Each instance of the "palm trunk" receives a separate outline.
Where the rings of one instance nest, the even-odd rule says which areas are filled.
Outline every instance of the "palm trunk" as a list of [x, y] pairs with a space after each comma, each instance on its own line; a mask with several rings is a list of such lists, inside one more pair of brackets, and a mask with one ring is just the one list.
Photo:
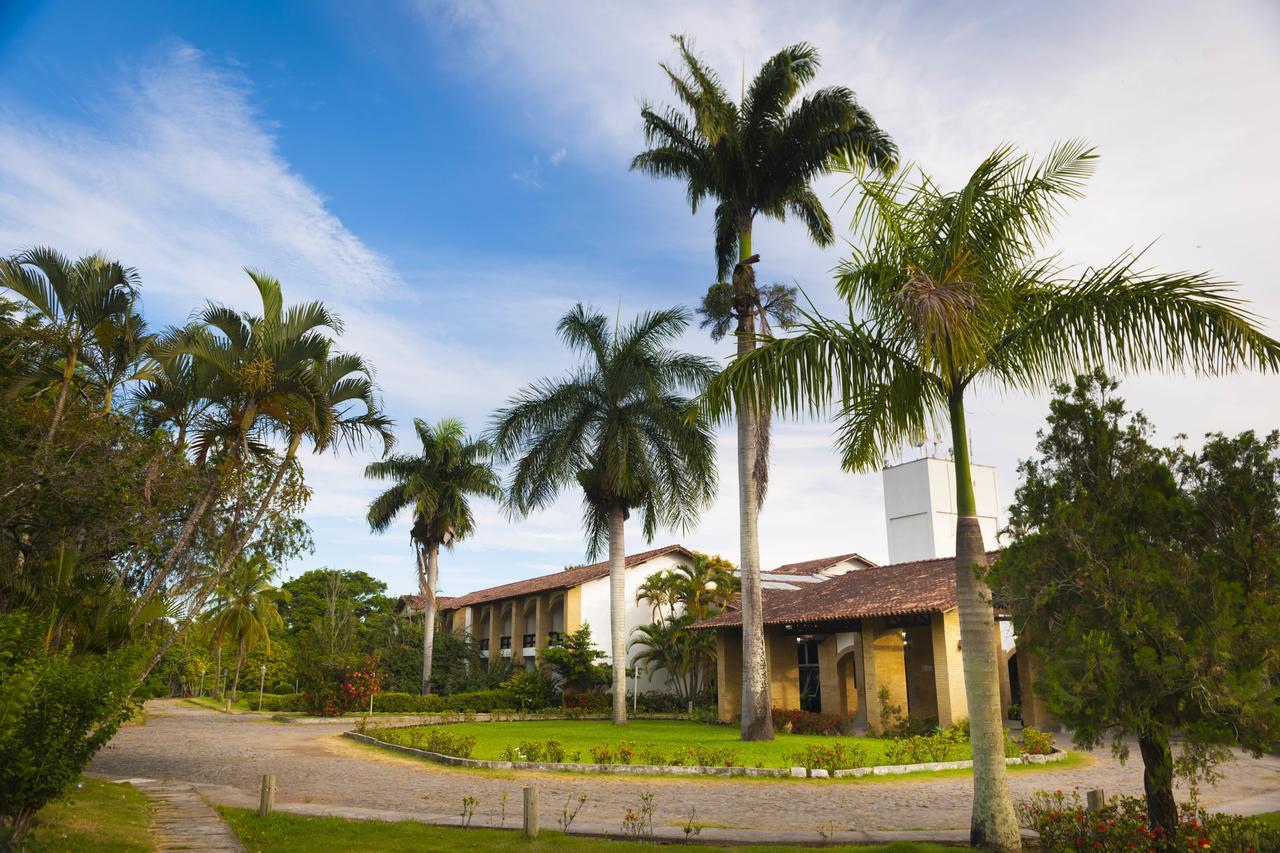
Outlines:
[[1162, 829], [1166, 838], [1172, 838], [1177, 830], [1178, 810], [1173, 791], [1173, 762], [1168, 737], [1161, 732], [1149, 732], [1139, 737], [1139, 744], [1144, 766], [1144, 787], [1147, 800], [1148, 821], [1152, 829]]
[[[741, 553], [740, 566], [743, 639], [741, 723], [741, 739], [745, 741], [774, 740], [770, 688], [767, 669], [762, 608], [758, 529], [759, 491], [755, 474], [758, 434], [758, 415], [750, 406], [739, 402], [737, 417], [737, 462], [739, 481], [740, 543]], [[739, 318], [736, 357], [741, 358], [755, 348], [755, 322], [752, 312], [739, 310]], [[749, 218], [740, 226], [739, 261], [751, 256], [751, 224]], [[739, 269], [734, 276], [747, 275], [750, 271]]]
[[[437, 612], [436, 593], [438, 581], [438, 565], [439, 543], [433, 543], [427, 548], [426, 557], [425, 574], [420, 570], [420, 581], [423, 597], [423, 636], [422, 695], [429, 695], [431, 691], [430, 681], [432, 672], [435, 625]], [[419, 559], [421, 564], [421, 549], [419, 549]]]
[[146, 604], [154, 597], [188, 548], [194, 535], [195, 531], [214, 499], [220, 482], [220, 477], [215, 477], [206, 490], [199, 503], [195, 506], [185, 522], [177, 540], [167, 555], [163, 564], [152, 579], [136, 604], [130, 620], [132, 625]]
[[231, 702], [234, 703], [238, 696], [238, 688], [243, 664], [246, 654], [245, 644], [243, 642], [239, 644], [238, 649], [235, 673], [230, 695]]
[[612, 702], [612, 721], [619, 725], [627, 723], [626, 692], [626, 650], [625, 543], [624, 539], [626, 511], [623, 507], [616, 505], [610, 508], [609, 527], [609, 567], [611, 614], [612, 682], [613, 695]]
[[68, 353], [67, 364], [65, 368], [61, 385], [49, 426], [44, 438], [42, 450], [47, 451], [50, 447], [64, 413], [71, 383], [78, 355], [78, 347], [73, 346]]
[[222, 644], [220, 639], [216, 641], [215, 660], [215, 669], [214, 698], [220, 700], [222, 695], [221, 682], [222, 669], [221, 665], [222, 651]]
[[990, 589], [977, 572], [986, 566], [986, 553], [979, 524], [971, 476], [962, 392], [951, 394], [950, 409], [956, 482], [957, 524], [955, 572], [963, 667], [971, 733], [974, 787], [971, 820], [971, 847], [1009, 852], [1021, 849], [1020, 833], [1008, 788], [995, 642], [995, 622]]

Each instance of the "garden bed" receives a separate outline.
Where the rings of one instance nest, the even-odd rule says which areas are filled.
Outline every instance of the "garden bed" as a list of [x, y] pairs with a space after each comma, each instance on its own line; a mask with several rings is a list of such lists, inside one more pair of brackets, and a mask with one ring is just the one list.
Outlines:
[[[936, 744], [930, 757], [944, 760], [902, 760], [904, 755], [919, 759], [920, 744], [885, 739], [778, 734], [776, 741], [742, 743], [733, 727], [669, 721], [635, 721], [620, 729], [608, 722], [555, 720], [512, 723], [461, 723], [445, 726], [412, 726], [345, 732], [348, 737], [452, 766], [494, 769], [626, 774], [838, 778], [971, 768], [968, 742], [945, 744], [941, 755]], [[1008, 763], [1043, 763], [1065, 759], [1067, 753], [1055, 749], [1051, 754], [1010, 756]]]

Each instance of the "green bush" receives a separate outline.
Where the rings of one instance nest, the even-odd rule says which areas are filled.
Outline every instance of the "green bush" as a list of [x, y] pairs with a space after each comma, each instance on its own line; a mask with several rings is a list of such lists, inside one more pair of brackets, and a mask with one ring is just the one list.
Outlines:
[[130, 695], [136, 683], [142, 649], [129, 647], [110, 654], [73, 656], [68, 652], [50, 652], [44, 647], [42, 626], [24, 615], [0, 615], [0, 757], [0, 847], [19, 849], [35, 813], [49, 801], [58, 797], [78, 778], [93, 756], [135, 712], [136, 704]]
[[529, 670], [517, 668], [501, 686], [507, 691], [520, 709], [528, 711], [553, 705], [557, 700], [557, 693], [550, 676], [544, 668]]
[[475, 735], [460, 735], [455, 731], [443, 726], [420, 727], [370, 728], [366, 733], [380, 740], [440, 754], [464, 758], [470, 758], [476, 742]]
[[292, 693], [283, 695], [273, 694], [264, 694], [262, 697], [261, 710], [265, 712], [291, 712], [303, 710], [303, 693]]
[[850, 720], [839, 715], [823, 714], [800, 710], [774, 708], [771, 713], [775, 729], [789, 733], [813, 735], [827, 735], [850, 734], [852, 725]]
[[1054, 750], [1054, 736], [1050, 733], [1040, 731], [1033, 727], [1027, 727], [1022, 730], [1022, 751], [1029, 754], [1042, 755], [1051, 754]]
[[802, 748], [787, 755], [788, 762], [793, 766], [800, 766], [810, 769], [823, 769], [831, 771], [864, 767], [868, 765], [868, 750], [860, 744], [843, 742], [837, 740], [827, 744], [808, 744]]
[[963, 755], [963, 745], [968, 742], [968, 738], [960, 727], [952, 727], [933, 734], [894, 738], [891, 744], [886, 748], [885, 754], [889, 764], [913, 764], [959, 760]]
[[687, 711], [687, 706], [675, 693], [650, 691], [639, 694], [636, 698], [636, 709], [643, 713], [683, 713]]

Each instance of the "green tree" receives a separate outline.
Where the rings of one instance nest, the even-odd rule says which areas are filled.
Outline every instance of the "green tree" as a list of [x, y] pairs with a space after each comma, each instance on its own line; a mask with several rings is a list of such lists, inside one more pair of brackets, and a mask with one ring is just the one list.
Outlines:
[[213, 627], [213, 637], [217, 658], [217, 670], [221, 672], [221, 651], [224, 643], [230, 641], [236, 649], [236, 665], [229, 698], [234, 702], [237, 697], [241, 672], [247, 653], [261, 643], [268, 652], [271, 646], [271, 630], [284, 627], [276, 604], [282, 593], [270, 583], [275, 571], [262, 554], [242, 555], [220, 585], [212, 607], [206, 615]]
[[[754, 349], [770, 315], [785, 320], [793, 298], [787, 288], [756, 288], [751, 232], [757, 215], [784, 221], [788, 214], [800, 220], [815, 243], [825, 247], [835, 240], [831, 222], [811, 183], [839, 160], [889, 169], [896, 161], [897, 147], [846, 87], [821, 87], [796, 103], [802, 89], [813, 80], [820, 66], [817, 49], [802, 43], [783, 48], [763, 64], [736, 104], [714, 71], [695, 55], [684, 36], [674, 38], [684, 67], [678, 70], [662, 65], [682, 108], [641, 106], [647, 150], [634, 157], [631, 168], [652, 176], [683, 180], [693, 213], [708, 199], [714, 202], [715, 257], [718, 281], [703, 300], [704, 315], [719, 336], [736, 324], [737, 359]], [[743, 740], [772, 740], [771, 703], [766, 669], [759, 572], [758, 513], [765, 495], [770, 427], [765, 410], [740, 404], [737, 409], [738, 465], [744, 650], [742, 734]]]
[[739, 400], [796, 414], [825, 411], [834, 399], [839, 403], [837, 441], [846, 470], [861, 471], [880, 467], [885, 455], [940, 421], [950, 423], [957, 488], [956, 580], [966, 687], [974, 756], [973, 845], [1016, 850], [1020, 842], [1006, 783], [992, 608], [986, 584], [974, 571], [985, 566], [985, 549], [975, 511], [964, 406], [966, 391], [976, 383], [1011, 391], [1039, 391], [1091, 364], [1108, 364], [1120, 371], [1187, 368], [1213, 373], [1249, 366], [1280, 367], [1280, 344], [1264, 335], [1228, 287], [1205, 274], [1160, 274], [1139, 268], [1140, 258], [1128, 254], [1100, 267], [1076, 271], [1038, 255], [1066, 201], [1080, 196], [1096, 155], [1080, 141], [1056, 146], [1043, 164], [1003, 147], [984, 160], [959, 192], [944, 192], [929, 177], [908, 170], [892, 180], [857, 179], [860, 198], [854, 223], [861, 247], [841, 267], [836, 289], [851, 307], [847, 323], [807, 315], [794, 336], [772, 340], [729, 367], [708, 390], [707, 409], [723, 415]]
[[1115, 751], [1128, 755], [1122, 738], [1136, 735], [1142, 756], [1149, 822], [1172, 836], [1178, 817], [1173, 788], [1175, 762], [1169, 740], [1175, 732], [1192, 750], [1228, 746], [1268, 752], [1280, 746], [1280, 668], [1274, 654], [1280, 646], [1280, 435], [1209, 436], [1201, 453], [1164, 452], [1150, 444], [1152, 428], [1140, 413], [1128, 417], [1116, 383], [1099, 372], [1058, 388], [1036, 458], [1025, 462], [1010, 516], [1011, 543], [987, 575], [989, 583], [1013, 618], [1020, 652], [1043, 661], [1035, 687], [1083, 746], [1093, 746], [1110, 734]]
[[714, 442], [710, 427], [700, 418], [687, 418], [692, 402], [681, 391], [699, 392], [716, 369], [709, 360], [668, 349], [688, 325], [688, 314], [678, 308], [644, 314], [623, 328], [610, 331], [607, 318], [579, 304], [559, 321], [558, 331], [565, 344], [585, 356], [585, 363], [567, 379], [543, 381], [524, 390], [495, 415], [494, 444], [502, 459], [515, 461], [507, 491], [509, 507], [520, 515], [548, 506], [565, 487], [581, 487], [588, 554], [595, 557], [607, 541], [609, 551], [614, 723], [626, 722], [625, 522], [633, 509], [641, 513], [644, 537], [651, 541], [659, 524], [688, 527], [715, 495]]
[[383, 533], [403, 510], [411, 508], [413, 521], [410, 534], [417, 558], [417, 570], [424, 615], [421, 687], [423, 695], [430, 694], [440, 550], [441, 545], [451, 550], [456, 542], [466, 538], [474, 532], [475, 520], [470, 501], [473, 497], [502, 498], [501, 480], [490, 461], [493, 451], [488, 441], [467, 437], [463, 424], [458, 420], [446, 419], [433, 426], [415, 418], [415, 430], [422, 445], [422, 453], [416, 456], [398, 455], [371, 463], [365, 470], [366, 477], [393, 481], [393, 485], [371, 502], [367, 518], [373, 531]]
[[376, 621], [379, 615], [389, 611], [394, 603], [387, 595], [387, 584], [363, 571], [321, 568], [308, 571], [283, 583], [280, 588], [283, 594], [278, 604], [286, 632], [295, 636], [310, 626], [326, 610], [331, 578], [336, 578], [340, 597], [351, 601], [353, 619], [360, 625], [369, 625]]
[[609, 656], [597, 649], [591, 636], [590, 626], [584, 624], [577, 631], [557, 636], [542, 652], [543, 662], [558, 679], [561, 690], [568, 694], [587, 692], [609, 684], [611, 679], [611, 668], [601, 662]]
[[51, 349], [57, 353], [61, 370], [56, 385], [58, 393], [44, 439], [45, 446], [52, 442], [63, 416], [80, 357], [95, 340], [103, 326], [122, 319], [129, 309], [138, 281], [137, 272], [101, 255], [89, 255], [74, 262], [49, 247], [37, 247], [0, 262], [0, 285], [19, 295], [44, 322], [40, 331]]

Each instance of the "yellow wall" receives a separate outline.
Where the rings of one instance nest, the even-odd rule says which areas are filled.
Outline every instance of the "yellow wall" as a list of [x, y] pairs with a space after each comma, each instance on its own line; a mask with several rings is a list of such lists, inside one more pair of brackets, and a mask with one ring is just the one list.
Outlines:
[[717, 634], [717, 669], [718, 719], [723, 723], [732, 723], [741, 715], [742, 683], [742, 638], [740, 630], [719, 630]]

